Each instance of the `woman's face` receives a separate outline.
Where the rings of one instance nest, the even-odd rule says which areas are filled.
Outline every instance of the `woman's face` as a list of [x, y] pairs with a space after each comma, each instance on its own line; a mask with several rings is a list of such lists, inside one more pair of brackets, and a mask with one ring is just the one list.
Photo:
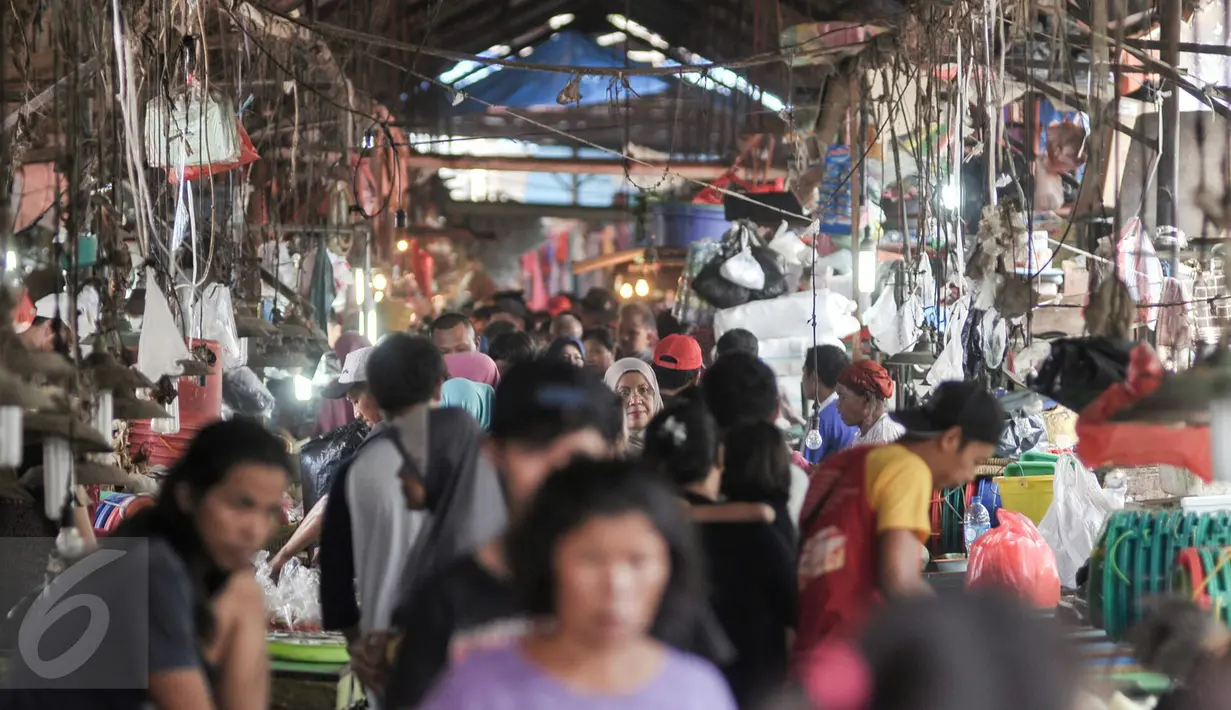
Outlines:
[[600, 373], [604, 372], [611, 367], [614, 362], [612, 351], [605, 347], [602, 342], [595, 340], [590, 340], [585, 343], [586, 351], [586, 364], [593, 368]]
[[575, 635], [588, 647], [597, 649], [617, 646], [647, 634], [654, 620], [671, 573], [671, 564], [667, 543], [647, 517], [639, 512], [592, 518], [560, 540], [554, 554], [556, 614], [562, 632]]
[[196, 506], [194, 516], [199, 534], [208, 554], [218, 566], [227, 571], [240, 569], [248, 565], [253, 556], [265, 546], [281, 519], [283, 492], [287, 482], [287, 472], [280, 467], [247, 461], [233, 466], [218, 484], [208, 490]]
[[576, 346], [571, 344], [565, 346], [561, 349], [560, 356], [563, 361], [580, 368], [585, 366], [586, 361], [581, 352]]
[[838, 384], [835, 389], [838, 395], [837, 408], [846, 426], [857, 426], [863, 423], [869, 415], [872, 405], [871, 399], [863, 394], [849, 388], [842, 384]]
[[625, 420], [626, 428], [630, 431], [640, 431], [645, 429], [654, 415], [654, 392], [648, 381], [643, 374], [634, 371], [623, 374], [618, 380], [616, 391], [623, 401], [625, 412]]

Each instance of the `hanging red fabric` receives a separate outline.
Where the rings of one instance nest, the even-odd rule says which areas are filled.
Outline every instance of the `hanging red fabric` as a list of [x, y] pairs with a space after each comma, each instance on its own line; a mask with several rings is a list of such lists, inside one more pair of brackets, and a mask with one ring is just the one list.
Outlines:
[[1138, 345], [1132, 351], [1127, 381], [1110, 387], [1081, 412], [1076, 427], [1078, 442], [1075, 453], [1088, 467], [1095, 468], [1112, 465], [1139, 466], [1166, 464], [1187, 469], [1207, 482], [1212, 480], [1212, 462], [1209, 428], [1193, 426], [1179, 427], [1155, 424], [1107, 421], [1115, 413], [1155, 391], [1166, 377], [1160, 361], [1148, 345]]

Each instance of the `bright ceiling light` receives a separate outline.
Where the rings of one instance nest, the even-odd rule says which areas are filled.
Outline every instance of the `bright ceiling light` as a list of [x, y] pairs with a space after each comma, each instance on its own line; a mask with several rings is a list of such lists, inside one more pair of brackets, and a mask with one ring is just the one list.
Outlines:
[[408, 251], [409, 247], [409, 243], [407, 239], [403, 239], [398, 241], [396, 245], [397, 251], [402, 252]]
[[596, 38], [596, 42], [601, 46], [606, 47], [625, 42], [628, 36], [623, 32], [618, 31], [602, 35]]
[[386, 276], [382, 274], [374, 274], [372, 280], [372, 285], [375, 291], [383, 291], [387, 288], [388, 284]]
[[548, 21], [548, 25], [554, 30], [558, 30], [572, 23], [575, 19], [575, 15], [570, 13], [555, 15]]
[[517, 52], [519, 57], [524, 58], [531, 56], [533, 54], [534, 50], [533, 46], [527, 46]]
[[665, 63], [668, 59], [663, 53], [656, 50], [630, 50], [627, 54], [631, 61], [655, 66], [659, 66]]
[[644, 297], [648, 295], [650, 290], [649, 285], [646, 279], [638, 279], [634, 289], [637, 296]]
[[619, 293], [621, 298], [628, 299], [632, 298], [634, 294], [634, 289], [632, 284], [625, 282], [620, 286]]

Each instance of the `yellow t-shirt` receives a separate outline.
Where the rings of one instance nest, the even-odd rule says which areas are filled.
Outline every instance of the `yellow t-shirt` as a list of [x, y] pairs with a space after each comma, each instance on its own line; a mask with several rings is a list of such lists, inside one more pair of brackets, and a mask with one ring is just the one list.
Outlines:
[[926, 542], [931, 531], [930, 510], [933, 488], [933, 479], [930, 469], [924, 460], [901, 445], [884, 445], [868, 453], [865, 463], [868, 502], [877, 517], [877, 533], [883, 533], [890, 530], [909, 530], [915, 532], [921, 542]]

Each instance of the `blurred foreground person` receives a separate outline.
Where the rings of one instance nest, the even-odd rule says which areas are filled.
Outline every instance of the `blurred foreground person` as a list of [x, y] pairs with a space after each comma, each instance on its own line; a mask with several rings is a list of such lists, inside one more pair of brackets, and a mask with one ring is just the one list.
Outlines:
[[[249, 562], [266, 543], [281, 519], [281, 503], [292, 465], [283, 441], [253, 421], [233, 420], [212, 424], [200, 431], [166, 479], [156, 504], [134, 514], [91, 555], [78, 562], [95, 570], [74, 575], [75, 566], [52, 582], [47, 595], [39, 598], [26, 616], [54, 614], [55, 604], [88, 594], [106, 609], [109, 621], [103, 629], [99, 647], [76, 669], [63, 676], [65, 659], [58, 656], [97, 628], [95, 616], [70, 613], [35, 637], [42, 663], [32, 668], [26, 654], [14, 654], [9, 676], [12, 686], [26, 689], [6, 692], [0, 707], [36, 710], [211, 710], [253, 710], [269, 706], [269, 683], [264, 598]], [[146, 539], [145, 554], [125, 545], [135, 538]], [[135, 591], [134, 580], [146, 580], [148, 588]]]
[[922, 547], [931, 531], [929, 512], [933, 490], [968, 483], [973, 477], [976, 463], [991, 456], [1004, 430], [1004, 413], [997, 398], [975, 383], [944, 382], [935, 389], [930, 400], [920, 409], [894, 413], [908, 433], [898, 445], [860, 446], [824, 460], [812, 477], [799, 525], [802, 543], [799, 561], [800, 612], [795, 646], [796, 660], [829, 640], [855, 635], [882, 599], [932, 593], [922, 576]]
[[872, 681], [871, 696], [862, 707], [868, 710], [953, 710], [980, 708], [1003, 710], [1069, 710], [1076, 705], [1082, 663], [1066, 644], [1058, 624], [1007, 597], [978, 594], [954, 596], [908, 599], [888, 606], [870, 622], [858, 645]]
[[1142, 621], [1127, 635], [1136, 657], [1146, 669], [1167, 675], [1175, 681], [1173, 687], [1160, 697], [1156, 710], [1231, 710], [1231, 634], [1224, 623], [1189, 600], [1176, 598], [1163, 600], [1147, 613]]
[[[577, 456], [601, 457], [613, 455], [623, 422], [617, 398], [593, 375], [560, 362], [535, 361], [514, 368], [496, 389], [489, 436], [484, 446], [498, 469], [511, 519], [517, 520], [545, 478]], [[397, 628], [407, 633], [397, 646], [386, 699], [390, 708], [416, 708], [430, 687], [451, 663], [481, 648], [509, 644], [525, 632], [526, 624], [512, 585], [503, 542], [497, 538], [430, 575], [407, 594], [394, 619]]]
[[653, 628], [677, 621], [676, 614], [704, 594], [702, 565], [689, 522], [673, 494], [655, 478], [629, 463], [580, 461], [549, 477], [507, 542], [507, 557], [522, 603], [535, 622], [529, 633], [517, 643], [500, 649], [480, 651], [451, 669], [420, 707], [424, 710], [527, 708], [732, 710], [735, 706], [723, 679], [708, 662], [663, 644], [650, 634]]

